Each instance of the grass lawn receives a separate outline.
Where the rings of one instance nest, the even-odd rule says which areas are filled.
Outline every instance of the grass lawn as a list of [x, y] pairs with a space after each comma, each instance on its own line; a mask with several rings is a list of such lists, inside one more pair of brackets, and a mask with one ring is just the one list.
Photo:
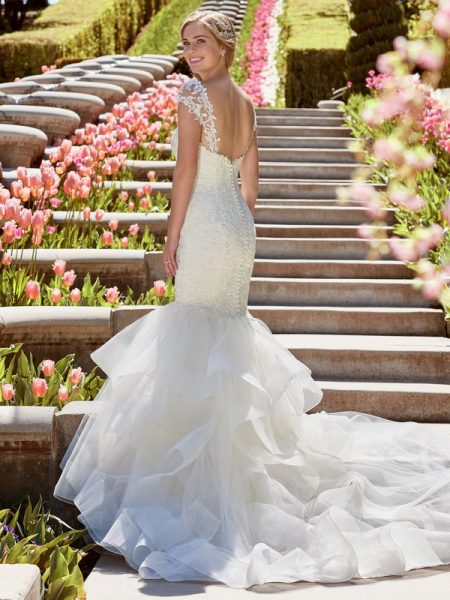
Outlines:
[[127, 54], [134, 56], [149, 53], [170, 54], [176, 50], [176, 46], [179, 41], [179, 27], [186, 16], [193, 11], [200, 8], [201, 0], [172, 0], [169, 4], [160, 10], [140, 33], [136, 39], [135, 43], [128, 49]]
[[287, 41], [287, 49], [313, 49], [332, 48], [345, 49], [350, 32], [348, 23], [347, 0], [287, 0], [286, 22], [289, 29], [289, 35]]

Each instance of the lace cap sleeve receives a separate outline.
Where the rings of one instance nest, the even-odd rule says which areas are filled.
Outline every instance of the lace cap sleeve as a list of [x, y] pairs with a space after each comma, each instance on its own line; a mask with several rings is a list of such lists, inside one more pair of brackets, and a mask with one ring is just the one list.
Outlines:
[[194, 78], [185, 82], [179, 89], [177, 97], [177, 103], [181, 102], [186, 105], [189, 110], [204, 128], [205, 134], [209, 144], [210, 150], [217, 152], [217, 146], [215, 120], [216, 118], [213, 113], [213, 108], [211, 103], [208, 98], [206, 89], [198, 79]]

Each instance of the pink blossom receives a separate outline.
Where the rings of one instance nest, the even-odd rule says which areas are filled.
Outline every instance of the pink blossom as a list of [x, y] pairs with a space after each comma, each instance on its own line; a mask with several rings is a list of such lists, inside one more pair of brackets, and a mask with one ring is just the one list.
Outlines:
[[125, 236], [120, 239], [120, 244], [121, 248], [128, 248], [128, 238]]
[[83, 210], [83, 217], [85, 221], [89, 221], [90, 219], [91, 208], [89, 207], [84, 207]]
[[107, 289], [105, 293], [105, 297], [107, 302], [113, 303], [118, 299], [119, 293], [117, 286], [113, 286], [115, 287], [107, 288]]
[[128, 230], [130, 235], [132, 236], [136, 236], [139, 230], [139, 225], [136, 223], [130, 226]]
[[32, 391], [33, 395], [39, 398], [43, 398], [45, 395], [47, 391], [48, 387], [47, 383], [45, 379], [33, 377], [32, 387]]
[[12, 262], [12, 256], [8, 253], [4, 253], [2, 256], [2, 262], [3, 266], [9, 266]]
[[40, 293], [40, 286], [38, 282], [33, 280], [29, 280], [26, 285], [25, 288], [25, 294], [28, 299], [34, 300], [39, 297]]
[[84, 373], [81, 367], [77, 367], [79, 368], [72, 368], [70, 373], [69, 376], [69, 380], [70, 380], [72, 384], [76, 385], [80, 383], [83, 377]]
[[119, 221], [116, 219], [111, 219], [108, 224], [108, 225], [111, 230], [111, 231], [115, 231], [118, 229]]
[[139, 204], [142, 209], [148, 209], [150, 205], [149, 199], [145, 197], [143, 197], [142, 199], [141, 197]]
[[58, 400], [61, 402], [66, 402], [68, 398], [69, 394], [68, 388], [64, 385], [62, 385], [59, 387], [58, 394]]
[[62, 297], [61, 290], [58, 288], [53, 288], [51, 291], [50, 295], [51, 301], [55, 303], [59, 303], [61, 301]]
[[44, 376], [49, 377], [53, 375], [55, 370], [55, 362], [52, 360], [47, 359], [43, 361], [41, 368], [42, 372]]
[[73, 269], [66, 271], [65, 271], [62, 277], [62, 282], [65, 286], [69, 287], [73, 285], [75, 281], [76, 277], [75, 271]]
[[164, 280], [157, 280], [155, 281], [154, 282], [154, 287], [155, 295], [159, 297], [162, 296], [166, 295], [166, 286]]
[[103, 218], [104, 214], [104, 211], [101, 209], [97, 209], [95, 213], [95, 218], [98, 222], [99, 221]]
[[57, 276], [62, 276], [64, 273], [66, 266], [66, 261], [62, 259], [58, 259], [53, 263], [52, 268], [54, 272]]
[[102, 235], [102, 239], [103, 245], [108, 246], [112, 245], [114, 240], [113, 233], [110, 231], [104, 231]]
[[79, 303], [81, 300], [81, 290], [80, 292], [79, 288], [74, 288], [70, 291], [69, 296], [71, 301], [75, 304]]
[[12, 384], [6, 383], [7, 384], [2, 384], [2, 396], [4, 400], [8, 402], [12, 400], [15, 394], [15, 392], [14, 388]]

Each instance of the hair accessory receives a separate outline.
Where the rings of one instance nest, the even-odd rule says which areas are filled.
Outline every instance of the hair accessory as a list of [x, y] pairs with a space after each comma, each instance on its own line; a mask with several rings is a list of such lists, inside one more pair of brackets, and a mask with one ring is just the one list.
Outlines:
[[221, 33], [224, 38], [231, 41], [232, 39], [233, 41], [234, 37], [233, 31], [231, 27], [225, 24], [221, 30]]

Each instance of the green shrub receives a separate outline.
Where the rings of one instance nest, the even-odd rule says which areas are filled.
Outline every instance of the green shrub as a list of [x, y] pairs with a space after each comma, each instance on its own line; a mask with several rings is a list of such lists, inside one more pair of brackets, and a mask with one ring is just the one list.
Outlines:
[[56, 60], [66, 57], [76, 57], [80, 60], [110, 53], [123, 53], [129, 48], [139, 30], [158, 9], [160, 5], [170, 0], [98, 0], [94, 2], [86, 0], [61, 0], [58, 4], [47, 7], [34, 23], [32, 30], [20, 31], [0, 36], [0, 81], [13, 80], [14, 78], [39, 73], [42, 65], [54, 64]]
[[45, 507], [41, 495], [34, 507], [29, 496], [15, 508], [0, 508], [0, 564], [35, 564], [41, 572], [40, 594], [43, 600], [66, 600], [85, 597], [83, 574], [79, 566], [80, 562], [97, 544], [90, 543], [80, 547], [80, 541], [87, 533], [87, 529], [73, 529]]
[[333, 89], [345, 84], [345, 49], [349, 36], [347, 5], [346, 0], [291, 0], [286, 13], [286, 25], [288, 32], [286, 61], [287, 65], [285, 94], [287, 107], [301, 107], [316, 106], [318, 101], [330, 96]]

